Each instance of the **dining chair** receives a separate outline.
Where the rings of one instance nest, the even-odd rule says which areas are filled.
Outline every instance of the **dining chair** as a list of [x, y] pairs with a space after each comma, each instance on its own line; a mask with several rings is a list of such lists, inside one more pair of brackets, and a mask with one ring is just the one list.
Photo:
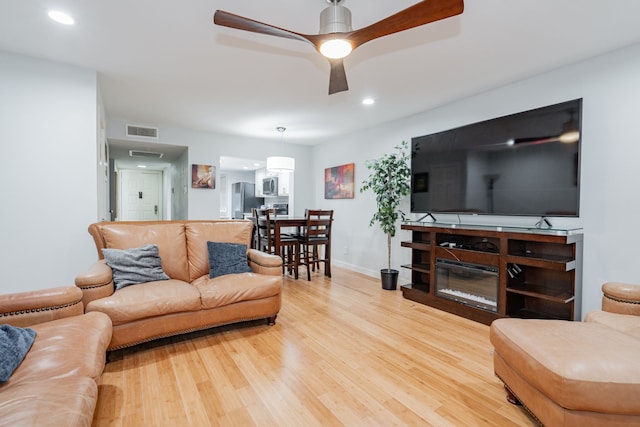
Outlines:
[[307, 279], [311, 280], [310, 274], [320, 263], [324, 263], [324, 275], [331, 278], [331, 232], [333, 217], [333, 210], [320, 210], [308, 209], [306, 212], [306, 225], [301, 236], [298, 239], [301, 245], [299, 252], [299, 265], [305, 265], [307, 269]]
[[[269, 209], [261, 209], [256, 208], [252, 209], [253, 219], [255, 225], [256, 233], [254, 234], [255, 238], [255, 248], [261, 251], [266, 252], [271, 252], [269, 246], [269, 231], [267, 226], [266, 215]], [[272, 211], [275, 213], [275, 210]]]
[[280, 234], [280, 241], [278, 250], [276, 250], [275, 226], [273, 221], [277, 218], [277, 214], [276, 210], [272, 208], [266, 209], [256, 209], [254, 214], [257, 226], [257, 249], [269, 253], [274, 254], [279, 253], [283, 260], [283, 274], [286, 272], [293, 273], [295, 278], [298, 279], [298, 251], [299, 241], [295, 238], [285, 233]]
[[251, 208], [251, 220], [253, 223], [252, 239], [251, 244], [253, 249], [260, 249], [259, 237], [258, 226], [258, 216], [256, 212], [257, 208]]

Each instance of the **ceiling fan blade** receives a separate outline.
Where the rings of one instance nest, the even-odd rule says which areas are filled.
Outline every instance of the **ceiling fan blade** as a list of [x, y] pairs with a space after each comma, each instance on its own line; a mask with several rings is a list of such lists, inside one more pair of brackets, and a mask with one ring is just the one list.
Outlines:
[[464, 5], [463, 0], [423, 0], [416, 4], [371, 25], [352, 32], [348, 38], [353, 44], [354, 49], [362, 44], [380, 37], [388, 35], [454, 16], [460, 14], [464, 11]]
[[[214, 15], [213, 22], [218, 25], [241, 30], [262, 34], [286, 38], [308, 42], [318, 49], [321, 42], [330, 36], [326, 35], [308, 35], [299, 33], [274, 26], [247, 18], [228, 12], [217, 10]], [[342, 59], [338, 60], [334, 60], [330, 59], [331, 68], [329, 94], [335, 93], [348, 90], [348, 86], [346, 76]]]
[[214, 15], [213, 22], [218, 25], [241, 30], [262, 34], [298, 40], [314, 44], [307, 35], [295, 32], [243, 17], [232, 13], [219, 10], [216, 10]]
[[329, 95], [339, 92], [346, 91], [349, 89], [346, 77], [346, 73], [342, 59], [329, 59], [331, 66], [329, 88]]
[[514, 145], [521, 145], [519, 144], [530, 145], [539, 144], [551, 142], [558, 141], [558, 136], [538, 136], [534, 137], [525, 137], [517, 138], [513, 140]]

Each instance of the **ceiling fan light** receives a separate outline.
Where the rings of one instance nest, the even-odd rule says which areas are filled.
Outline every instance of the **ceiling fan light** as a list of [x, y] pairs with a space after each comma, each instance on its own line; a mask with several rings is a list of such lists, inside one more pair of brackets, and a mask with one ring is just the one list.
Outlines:
[[326, 57], [332, 59], [340, 59], [345, 57], [349, 55], [353, 49], [351, 43], [346, 40], [342, 39], [332, 39], [328, 40], [321, 44], [320, 49], [321, 54]]

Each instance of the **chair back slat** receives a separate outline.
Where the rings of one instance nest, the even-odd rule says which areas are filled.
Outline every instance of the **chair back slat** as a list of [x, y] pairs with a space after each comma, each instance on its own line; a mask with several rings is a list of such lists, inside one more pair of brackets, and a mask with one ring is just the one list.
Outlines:
[[273, 224], [271, 223], [271, 219], [276, 216], [276, 210], [272, 208], [265, 209], [254, 209], [254, 216], [257, 229], [257, 233], [258, 249], [263, 251], [272, 253], [274, 245], [273, 238]]
[[[333, 210], [306, 209], [306, 225], [302, 242], [302, 247], [299, 265], [305, 265], [307, 270], [307, 279], [310, 280], [310, 270], [315, 270], [316, 266], [319, 268], [319, 263], [324, 263], [325, 271], [325, 276], [331, 277], [330, 261], [331, 245], [331, 233], [333, 218]], [[320, 248], [324, 248], [324, 256], [320, 256], [321, 252]]]
[[333, 218], [333, 210], [306, 210], [306, 232], [307, 240], [329, 240], [331, 235], [331, 230]]

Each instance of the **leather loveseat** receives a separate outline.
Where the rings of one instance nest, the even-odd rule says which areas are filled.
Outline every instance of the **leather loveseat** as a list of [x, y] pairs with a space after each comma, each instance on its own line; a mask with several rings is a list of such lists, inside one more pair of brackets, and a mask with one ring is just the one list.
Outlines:
[[25, 356], [6, 382], [0, 386], [0, 426], [91, 426], [98, 395], [97, 380], [102, 373], [105, 365], [106, 350], [111, 338], [111, 323], [108, 316], [97, 312], [83, 314], [82, 292], [74, 286], [63, 287], [11, 294], [0, 295], [0, 323], [35, 330], [35, 339]]
[[490, 339], [494, 347], [494, 372], [504, 383], [507, 390], [507, 399], [513, 403], [520, 403], [544, 426], [640, 426], [640, 286], [617, 283], [605, 283], [602, 288], [603, 292], [602, 309], [588, 313], [584, 322], [530, 319], [499, 319], [493, 322], [490, 329]]
[[[86, 313], [99, 312], [109, 315], [113, 324], [113, 334], [108, 350], [123, 348], [159, 338], [247, 320], [267, 319], [269, 324], [274, 324], [281, 305], [282, 277], [282, 261], [280, 257], [251, 249], [253, 222], [246, 220], [186, 220], [178, 221], [102, 222], [89, 225], [89, 232], [95, 241], [99, 258], [86, 272], [77, 276], [75, 283], [83, 292]], [[162, 267], [169, 279], [136, 284], [115, 291], [112, 270], [104, 259], [102, 249], [128, 249], [150, 244], [157, 245]], [[235, 273], [210, 278], [210, 264], [207, 241], [246, 245], [247, 260], [252, 272]]]

